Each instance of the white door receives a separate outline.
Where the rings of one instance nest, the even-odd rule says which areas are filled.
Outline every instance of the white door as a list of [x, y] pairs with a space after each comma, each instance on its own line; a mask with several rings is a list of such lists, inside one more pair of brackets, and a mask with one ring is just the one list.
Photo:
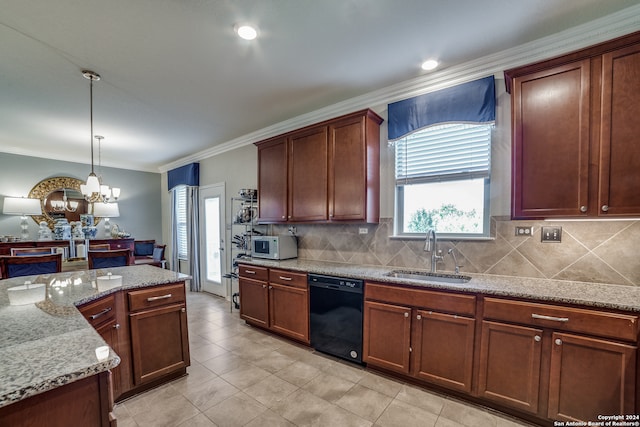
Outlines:
[[224, 183], [200, 187], [200, 227], [201, 233], [200, 246], [200, 273], [203, 291], [211, 293], [227, 298], [227, 291], [223, 279], [225, 272], [224, 241], [225, 205], [225, 187]]

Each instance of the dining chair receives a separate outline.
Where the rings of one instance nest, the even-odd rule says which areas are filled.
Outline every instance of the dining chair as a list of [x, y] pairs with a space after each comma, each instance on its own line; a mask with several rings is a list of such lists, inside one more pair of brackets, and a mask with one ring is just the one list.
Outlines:
[[110, 250], [110, 246], [107, 242], [107, 244], [93, 244], [89, 243], [89, 250], [92, 251], [108, 251]]
[[35, 247], [31, 248], [10, 248], [10, 256], [24, 256], [45, 255], [54, 254], [57, 252], [55, 247]]
[[57, 273], [61, 272], [62, 266], [62, 253], [39, 255], [31, 255], [9, 256], [0, 258], [0, 262], [2, 265], [2, 272], [3, 278], [9, 278], [23, 276]]
[[118, 250], [88, 250], [88, 268], [91, 269], [125, 266], [131, 265], [131, 249], [120, 249]]

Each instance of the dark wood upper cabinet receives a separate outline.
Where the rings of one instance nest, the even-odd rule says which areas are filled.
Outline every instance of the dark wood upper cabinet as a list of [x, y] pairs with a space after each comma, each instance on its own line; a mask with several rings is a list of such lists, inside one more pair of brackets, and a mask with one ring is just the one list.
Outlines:
[[259, 206], [258, 221], [262, 223], [350, 221], [377, 223], [379, 219], [379, 129], [382, 119], [370, 110], [363, 110], [310, 126], [256, 143], [258, 150], [258, 192]]
[[512, 219], [523, 219], [563, 217], [616, 217], [640, 215], [640, 194], [637, 190], [637, 184], [640, 180], [640, 146], [637, 142], [640, 134], [640, 123], [637, 119], [640, 109], [640, 32], [539, 63], [505, 71], [507, 89], [511, 92], [512, 108]]

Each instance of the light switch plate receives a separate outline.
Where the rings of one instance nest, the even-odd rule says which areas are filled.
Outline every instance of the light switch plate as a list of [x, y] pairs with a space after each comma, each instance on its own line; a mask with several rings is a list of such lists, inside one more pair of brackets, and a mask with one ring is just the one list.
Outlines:
[[562, 227], [558, 226], [543, 226], [541, 234], [541, 242], [550, 242], [557, 243], [561, 242], [562, 231]]

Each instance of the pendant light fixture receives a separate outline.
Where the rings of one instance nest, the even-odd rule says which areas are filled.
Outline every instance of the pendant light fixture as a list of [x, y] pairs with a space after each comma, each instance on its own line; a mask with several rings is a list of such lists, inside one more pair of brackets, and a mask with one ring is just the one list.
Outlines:
[[[108, 203], [112, 195], [115, 200], [118, 199], [120, 192], [120, 188], [114, 188], [112, 189], [105, 185], [102, 185], [101, 181], [95, 173], [94, 168], [94, 146], [93, 141], [94, 137], [93, 124], [93, 82], [100, 80], [100, 75], [93, 71], [87, 70], [83, 70], [82, 73], [84, 77], [90, 81], [90, 133], [91, 155], [91, 171], [87, 179], [86, 184], [80, 186], [84, 198], [89, 202], [99, 202]], [[104, 138], [100, 136], [95, 136], [95, 138]]]

